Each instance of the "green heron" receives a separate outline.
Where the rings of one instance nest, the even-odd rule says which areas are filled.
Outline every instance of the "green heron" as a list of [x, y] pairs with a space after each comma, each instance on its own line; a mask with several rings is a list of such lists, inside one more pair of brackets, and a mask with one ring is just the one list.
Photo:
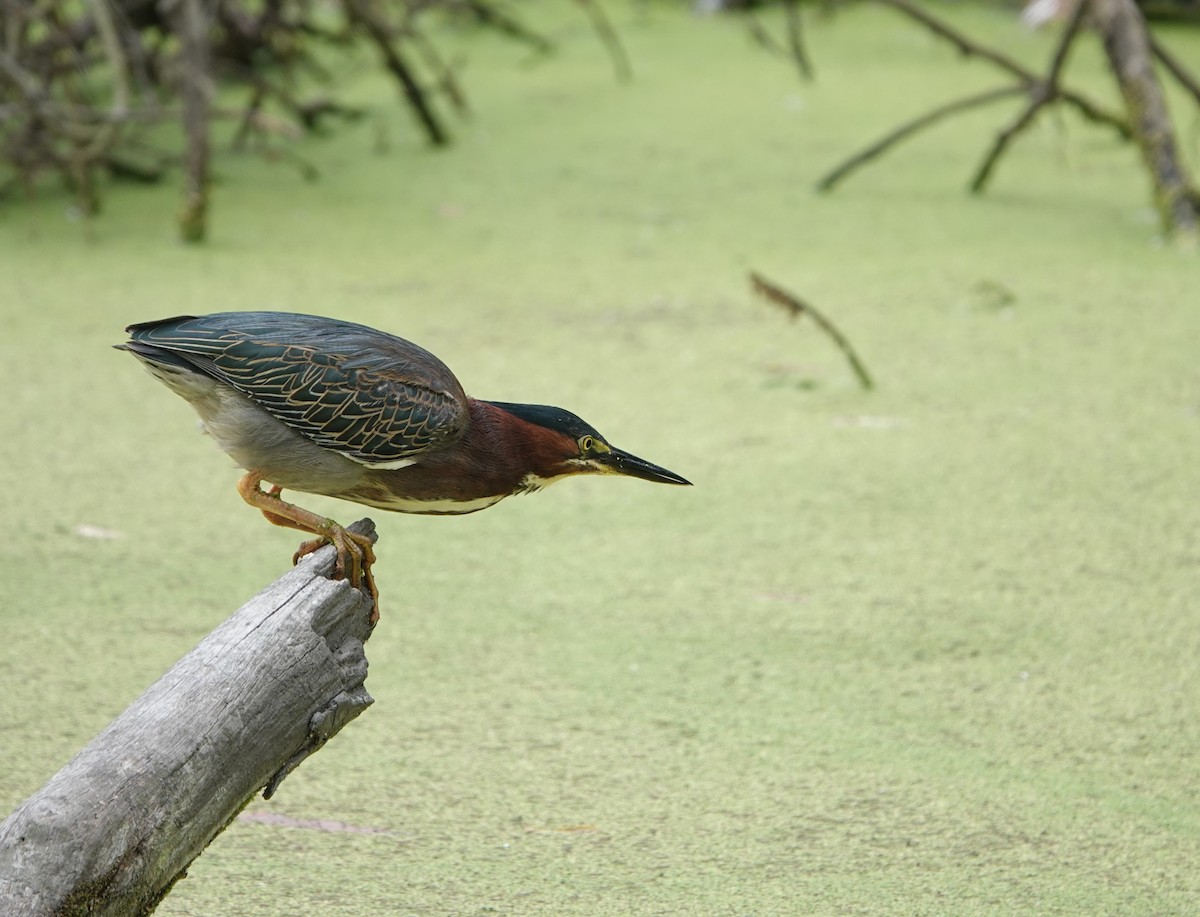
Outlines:
[[116, 346], [133, 354], [165, 385], [194, 406], [206, 431], [246, 472], [237, 485], [241, 497], [273, 523], [319, 536], [298, 549], [294, 561], [329, 543], [337, 549], [335, 576], [367, 587], [373, 599], [372, 624], [378, 619], [378, 594], [371, 569], [374, 557], [371, 540], [281, 498], [284, 489], [331, 496], [383, 509], [416, 514], [455, 515], [479, 511], [513, 494], [534, 492], [562, 478], [584, 473], [621, 474], [664, 483], [688, 485], [685, 478], [610, 445], [595, 429], [573, 413], [557, 407], [478, 400], [467, 396], [452, 371], [436, 356], [408, 341], [359, 324], [293, 313], [247, 312], [176, 317], [128, 326], [130, 341]]

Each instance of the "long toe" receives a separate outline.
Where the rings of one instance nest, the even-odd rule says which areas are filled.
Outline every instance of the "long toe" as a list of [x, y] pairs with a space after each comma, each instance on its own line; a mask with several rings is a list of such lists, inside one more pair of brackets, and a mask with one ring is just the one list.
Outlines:
[[376, 559], [371, 539], [366, 536], [347, 531], [343, 529], [343, 533], [348, 543], [354, 547], [354, 555], [356, 563], [360, 565], [361, 579], [351, 581], [357, 587], [365, 585], [372, 600], [372, 607], [369, 623], [372, 627], [376, 624], [379, 618], [379, 595], [372, 569]]
[[294, 563], [298, 563], [300, 559], [328, 545], [332, 545], [337, 552], [332, 577], [337, 580], [347, 579], [354, 588], [360, 589], [365, 586], [372, 600], [372, 609], [369, 623], [373, 627], [379, 618], [379, 595], [372, 569], [376, 558], [370, 538], [350, 532], [335, 523], [330, 528], [327, 534], [302, 544], [293, 556]]
[[369, 569], [374, 557], [369, 540], [349, 532], [341, 526], [335, 523], [330, 526], [327, 537], [329, 542], [333, 544], [337, 552], [333, 575], [333, 579], [348, 579], [354, 588], [362, 588], [364, 574], [369, 575]]
[[366, 585], [372, 600], [372, 608], [368, 624], [373, 628], [380, 618], [379, 595], [373, 572], [373, 565], [375, 561], [373, 546], [366, 538], [360, 544], [363, 550], [363, 572]]
[[372, 607], [368, 623], [372, 628], [376, 625], [380, 617], [379, 596], [373, 574], [368, 574], [367, 579], [367, 583], [372, 599]]
[[[362, 553], [357, 543], [345, 536], [344, 529], [340, 541], [338, 559], [338, 568], [335, 572], [335, 579], [348, 578], [351, 585], [355, 588], [360, 588], [362, 583], [363, 563]], [[347, 557], [349, 561], [348, 573], [347, 577]]]
[[303, 542], [298, 548], [293, 557], [293, 565], [297, 564], [301, 559], [332, 543], [328, 538], [322, 536], [318, 538]]

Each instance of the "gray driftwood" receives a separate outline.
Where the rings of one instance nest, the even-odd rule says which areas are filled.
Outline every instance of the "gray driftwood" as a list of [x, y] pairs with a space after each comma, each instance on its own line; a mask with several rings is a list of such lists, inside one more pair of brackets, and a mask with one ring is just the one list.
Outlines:
[[[333, 564], [332, 547], [311, 555], [241, 608], [159, 679], [43, 787], [0, 823], [0, 913], [8, 917], [31, 915], [136, 915], [149, 914], [191, 863], [261, 789], [272, 793], [282, 778], [373, 702], [363, 684], [368, 670], [363, 645], [369, 634], [370, 598], [344, 582], [327, 580]], [[365, 519], [350, 529], [373, 535], [373, 525]]]

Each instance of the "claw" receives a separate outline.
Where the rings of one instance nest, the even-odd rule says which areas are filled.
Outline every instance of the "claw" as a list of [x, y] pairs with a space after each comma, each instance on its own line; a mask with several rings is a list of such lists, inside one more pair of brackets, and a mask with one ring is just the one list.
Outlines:
[[365, 584], [372, 600], [369, 624], [373, 627], [379, 619], [379, 596], [371, 568], [375, 560], [373, 545], [368, 537], [350, 532], [336, 522], [286, 502], [281, 499], [282, 488], [275, 484], [267, 492], [261, 489], [262, 473], [249, 471], [238, 483], [239, 492], [245, 501], [258, 509], [273, 524], [317, 534], [321, 537], [302, 543], [293, 556], [293, 563], [327, 545], [335, 546], [336, 556], [333, 579], [348, 579], [354, 588], [359, 589]]
[[320, 537], [302, 543], [293, 555], [293, 565], [298, 564], [303, 558], [327, 545], [332, 543], [324, 537]]
[[371, 568], [376, 559], [370, 539], [347, 530], [337, 523], [329, 522], [328, 534], [301, 544], [293, 557], [293, 562], [298, 563], [300, 559], [328, 545], [333, 545], [337, 553], [333, 574], [334, 579], [348, 579], [353, 588], [360, 589], [365, 584], [372, 599], [372, 611], [368, 622], [373, 627], [379, 618], [379, 596]]

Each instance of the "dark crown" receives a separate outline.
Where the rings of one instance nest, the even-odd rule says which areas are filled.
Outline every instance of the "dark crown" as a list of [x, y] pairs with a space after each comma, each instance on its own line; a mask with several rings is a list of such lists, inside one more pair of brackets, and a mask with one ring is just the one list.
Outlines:
[[557, 431], [576, 439], [585, 435], [590, 435], [602, 438], [598, 431], [578, 416], [564, 409], [554, 406], [496, 402], [489, 403], [514, 415], [527, 422], [549, 429]]

